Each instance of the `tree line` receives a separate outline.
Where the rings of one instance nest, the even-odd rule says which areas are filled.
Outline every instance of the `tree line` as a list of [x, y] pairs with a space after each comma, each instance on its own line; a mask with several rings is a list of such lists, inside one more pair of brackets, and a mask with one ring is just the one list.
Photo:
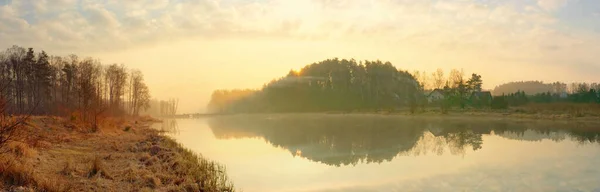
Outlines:
[[111, 115], [137, 115], [149, 107], [150, 91], [144, 80], [142, 72], [136, 69], [130, 70], [123, 65], [115, 64], [106, 65], [94, 58], [83, 58], [76, 55], [62, 56], [49, 56], [45, 51], [35, 52], [33, 48], [25, 48], [18, 46], [13, 46], [0, 53], [0, 99], [4, 102], [5, 113], [9, 114], [58, 115], [68, 115], [76, 112], [83, 120], [89, 121], [101, 113]]
[[572, 94], [579, 93], [593, 89], [597, 91], [600, 89], [600, 83], [595, 83], [575, 82], [567, 84], [568, 83], [561, 82], [545, 83], [541, 81], [520, 81], [516, 82], [511, 82], [500, 85], [495, 87], [493, 91], [495, 95], [498, 95], [514, 93], [519, 91], [523, 91], [530, 95], [533, 95], [545, 93], [558, 94], [565, 93]]
[[[465, 75], [464, 70], [452, 69], [447, 76], [441, 68], [432, 73], [421, 71], [416, 71], [412, 73], [398, 69], [389, 62], [375, 61], [360, 61], [334, 58], [314, 63], [306, 66], [297, 71], [292, 70], [286, 75], [267, 83], [260, 89], [215, 90], [207, 107], [210, 113], [242, 113], [265, 112], [308, 112], [331, 111], [374, 110], [393, 110], [399, 108], [408, 107], [412, 112], [429, 107], [439, 107], [444, 113], [453, 108], [495, 108], [499, 109], [514, 106], [522, 105], [533, 102], [539, 103], [560, 102], [600, 102], [600, 96], [597, 91], [600, 87], [600, 84], [575, 83], [569, 84], [558, 82], [547, 84], [539, 81], [513, 82], [498, 86], [492, 92], [483, 90], [483, 80], [481, 75], [474, 73], [469, 76]], [[442, 99], [432, 100], [431, 95], [434, 91], [442, 94]]]
[[423, 108], [428, 104], [427, 93], [434, 89], [441, 90], [446, 98], [438, 104], [444, 109], [456, 106], [464, 108], [469, 104], [469, 96], [475, 92], [481, 92], [483, 83], [481, 75], [472, 74], [470, 78], [466, 78], [462, 70], [452, 69], [447, 78], [441, 68], [430, 75], [424, 72], [418, 72], [411, 73], [396, 68], [390, 62], [374, 61], [360, 61], [334, 58], [310, 64], [297, 71], [292, 70], [285, 76], [271, 81], [258, 90], [247, 89], [227, 90], [215, 90], [207, 107], [210, 113], [269, 112], [303, 112], [365, 110], [393, 110], [403, 107], [409, 107], [411, 112], [415, 112], [419, 107]]

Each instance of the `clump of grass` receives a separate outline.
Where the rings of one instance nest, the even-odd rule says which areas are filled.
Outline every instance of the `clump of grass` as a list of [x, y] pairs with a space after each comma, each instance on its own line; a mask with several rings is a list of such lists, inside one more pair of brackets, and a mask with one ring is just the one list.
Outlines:
[[108, 179], [112, 179], [112, 176], [106, 171], [103, 163], [101, 158], [97, 156], [93, 160], [91, 168], [88, 174], [88, 177], [93, 177], [97, 175], [101, 176]]
[[126, 181], [132, 183], [133, 183], [138, 180], [138, 171], [135, 167], [131, 166], [131, 167], [127, 169], [124, 171], [122, 177], [123, 175], [124, 181]]
[[75, 121], [77, 120], [77, 116], [73, 114], [70, 116], [70, 121], [74, 122]]
[[63, 175], [68, 176], [73, 176], [73, 172], [75, 172], [75, 169], [72, 164], [74, 163], [72, 161], [69, 157], [65, 163], [64, 167], [63, 168], [60, 173]]
[[67, 184], [53, 178], [46, 178], [40, 177], [34, 173], [33, 169], [31, 166], [14, 160], [0, 159], [0, 179], [4, 185], [9, 186], [22, 186], [34, 189], [36, 191], [59, 192], [66, 191], [68, 188]]
[[34, 181], [34, 173], [32, 168], [24, 165], [14, 160], [3, 160], [0, 163], [0, 177], [5, 184], [15, 186], [24, 186], [31, 185]]
[[31, 157], [35, 155], [36, 153], [36, 151], [30, 148], [29, 147], [27, 144], [20, 142], [16, 141], [12, 141], [8, 143], [8, 149], [14, 154], [18, 157]]
[[153, 156], [151, 157], [145, 161], [145, 165], [148, 166], [152, 166], [158, 163], [160, 163], [160, 160], [155, 156]]
[[208, 160], [202, 157], [188, 149], [184, 148], [182, 145], [171, 139], [166, 137], [160, 142], [164, 147], [175, 151], [174, 155], [165, 157], [171, 158], [170, 163], [165, 163], [165, 169], [170, 169], [174, 171], [177, 176], [185, 179], [177, 181], [181, 186], [183, 191], [185, 189], [193, 191], [235, 191], [232, 183], [231, 183], [226, 175], [225, 167], [213, 161]]
[[151, 158], [150, 154], [146, 153], [143, 153], [141, 156], [140, 154], [139, 161], [144, 162]]
[[36, 147], [40, 148], [44, 148], [45, 149], [49, 148], [53, 145], [49, 142], [45, 141], [40, 141], [36, 143]]
[[41, 178], [43, 179], [38, 179], [37, 182], [36, 191], [56, 192], [62, 192], [67, 191], [71, 188], [67, 182], [63, 182], [55, 179], [47, 178]]
[[148, 187], [155, 189], [161, 186], [162, 184], [160, 179], [152, 175], [146, 175], [144, 179], [145, 180]]
[[124, 129], [125, 132], [129, 132], [131, 130], [131, 126], [126, 126]]
[[154, 145], [150, 147], [150, 154], [153, 156], [158, 154], [161, 150], [160, 146], [156, 145]]

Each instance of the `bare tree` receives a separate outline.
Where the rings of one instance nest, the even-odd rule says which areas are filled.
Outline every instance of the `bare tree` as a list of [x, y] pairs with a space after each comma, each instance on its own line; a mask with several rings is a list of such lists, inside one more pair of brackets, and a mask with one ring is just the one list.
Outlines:
[[130, 99], [131, 110], [132, 115], [138, 116], [141, 109], [145, 110], [149, 108], [150, 97], [149, 90], [144, 81], [143, 75], [140, 70], [135, 70], [131, 72], [130, 85], [130, 92], [131, 96]]
[[419, 82], [421, 89], [426, 90], [431, 88], [431, 87], [428, 75], [427, 74], [425, 71], [415, 71], [413, 74], [414, 78]]
[[444, 75], [444, 71], [441, 69], [439, 68], [435, 71], [437, 72], [432, 73], [433, 83], [433, 88], [438, 89], [442, 89], [444, 86], [446, 81]]
[[458, 87], [458, 86], [460, 83], [465, 81], [464, 78], [464, 71], [461, 69], [460, 71], [456, 69], [452, 69], [450, 73], [448, 81], [450, 82], [450, 86], [454, 88]]
[[123, 102], [123, 97], [125, 93], [125, 86], [126, 88], [128, 74], [124, 65], [113, 64], [109, 66], [106, 70], [106, 84], [108, 87], [108, 99], [110, 107], [112, 113], [120, 113], [116, 110], [120, 109]]

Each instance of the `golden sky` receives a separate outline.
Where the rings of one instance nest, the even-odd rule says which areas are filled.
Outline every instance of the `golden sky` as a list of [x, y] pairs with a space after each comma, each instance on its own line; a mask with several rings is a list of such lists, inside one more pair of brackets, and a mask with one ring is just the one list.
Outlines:
[[566, 81], [599, 81], [600, 61], [600, 3], [596, 0], [358, 0], [101, 0], [0, 0], [0, 47], [8, 47], [14, 44], [46, 51], [56, 55], [74, 54], [98, 58], [105, 63], [123, 63], [130, 68], [138, 68], [143, 72], [155, 98], [164, 99], [177, 96], [184, 104], [180, 106], [181, 112], [194, 112], [203, 111], [212, 91], [221, 88], [259, 88], [265, 82], [310, 63], [334, 57], [390, 61], [400, 69], [434, 71], [437, 67], [448, 71], [453, 68], [463, 68], [466, 73], [482, 74], [485, 88], [490, 89], [501, 83], [520, 80]]

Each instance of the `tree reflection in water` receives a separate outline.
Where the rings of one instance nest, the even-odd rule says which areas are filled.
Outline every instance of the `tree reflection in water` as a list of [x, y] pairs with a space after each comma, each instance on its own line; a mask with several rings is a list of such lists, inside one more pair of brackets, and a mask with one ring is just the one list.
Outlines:
[[178, 126], [177, 119], [169, 118], [165, 118], [164, 120], [163, 118], [161, 123], [158, 123], [158, 127], [157, 128], [158, 130], [172, 134], [179, 134], [179, 130]]
[[[548, 127], [533, 123], [480, 120], [468, 121], [453, 119], [437, 119], [413, 118], [373, 115], [235, 115], [208, 119], [208, 123], [215, 137], [219, 139], [262, 138], [272, 145], [286, 149], [294, 156], [298, 155], [309, 160], [333, 166], [354, 165], [361, 163], [379, 163], [390, 160], [399, 155], [425, 155], [429, 153], [440, 155], [447, 153], [454, 155], [464, 155], [468, 151], [475, 151], [483, 147], [482, 135], [494, 134], [509, 139], [514, 139], [526, 141], [539, 141], [543, 139], [549, 139], [558, 142], [568, 138], [584, 143], [597, 143], [600, 139], [598, 132], [579, 128], [569, 129], [560, 126]], [[570, 128], [574, 125], [562, 125]]]

